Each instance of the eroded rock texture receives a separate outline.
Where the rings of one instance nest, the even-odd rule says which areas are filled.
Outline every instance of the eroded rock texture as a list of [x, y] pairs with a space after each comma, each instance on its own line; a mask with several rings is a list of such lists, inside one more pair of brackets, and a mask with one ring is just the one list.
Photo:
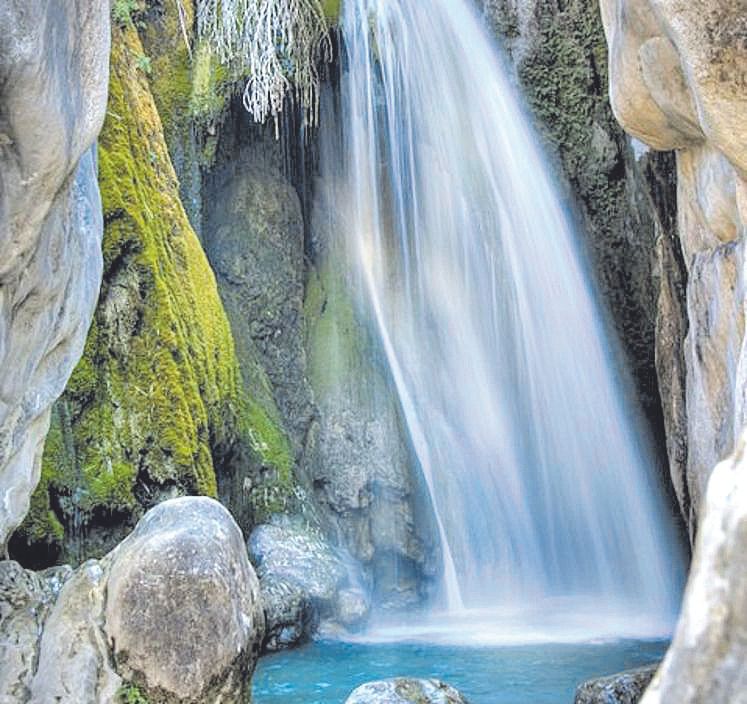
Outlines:
[[[277, 425], [244, 387], [232, 334], [208, 260], [180, 202], [178, 184], [167, 147], [164, 124], [172, 122], [169, 114], [162, 119], [153, 96], [160, 83], [153, 84], [141, 64], [145, 51], [135, 24], [116, 22], [112, 32], [111, 76], [107, 116], [99, 141], [99, 176], [104, 212], [104, 274], [101, 294], [82, 358], [55, 408], [42, 460], [42, 480], [32, 498], [31, 511], [11, 543], [11, 553], [28, 566], [44, 566], [56, 561], [78, 563], [89, 557], [101, 557], [122, 539], [150, 507], [165, 499], [188, 494], [221, 495], [247, 529], [252, 517], [252, 491], [262, 473], [289, 474], [291, 460], [288, 445]], [[234, 492], [220, 491], [227, 485], [237, 488]], [[176, 83], [186, 93], [190, 84]]]
[[684, 341], [684, 388], [670, 398], [670, 413], [684, 419], [677, 431], [685, 435], [688, 448], [685, 466], [672, 464], [673, 481], [691, 530], [698, 535], [692, 570], [676, 635], [665, 662], [643, 701], [647, 704], [662, 702], [733, 704], [747, 701], [746, 657], [747, 570], [744, 565], [747, 499], [742, 443], [733, 458], [710, 470], [733, 449], [745, 423], [745, 392], [747, 377], [747, 346], [745, 338], [744, 244], [747, 225], [747, 131], [742, 118], [747, 108], [747, 16], [742, 0], [602, 0], [601, 5], [609, 47], [611, 100], [615, 113], [627, 131], [657, 149], [677, 149], [678, 226], [688, 279], [686, 294], [688, 334]]
[[278, 518], [274, 524], [259, 525], [253, 532], [248, 543], [250, 557], [257, 570], [266, 621], [265, 649], [278, 650], [299, 644], [313, 635], [322, 620], [347, 628], [354, 629], [362, 625], [368, 614], [370, 604], [361, 584], [358, 568], [347, 555], [331, 547], [319, 533], [298, 521], [282, 520]]
[[43, 441], [48, 428], [50, 406], [60, 394], [81, 353], [101, 279], [101, 210], [92, 147], [104, 119], [107, 91], [109, 38], [109, 4], [84, 0], [53, 4], [42, 0], [8, 0], [0, 8], [0, 121], [0, 365], [4, 372], [0, 377], [0, 547], [4, 545], [29, 508], [29, 498], [39, 478]]
[[147, 513], [130, 536], [102, 560], [89, 560], [75, 571], [61, 567], [41, 573], [28, 572], [12, 561], [0, 562], [0, 701], [6, 703], [41, 702], [111, 704], [124, 699], [165, 703], [208, 702], [237, 703], [248, 700], [251, 676], [265, 629], [257, 579], [247, 557], [241, 532], [225, 508], [209, 498], [185, 498], [166, 501]]
[[744, 395], [745, 386], [743, 252], [747, 207], [747, 132], [740, 117], [747, 108], [747, 15], [740, 0], [685, 2], [681, 0], [603, 0], [601, 4], [609, 48], [611, 102], [616, 115], [627, 131], [656, 149], [677, 149], [678, 205], [678, 227], [688, 280], [686, 293], [688, 334], [683, 346], [686, 381], [682, 390], [669, 399], [668, 415], [680, 418], [675, 433], [687, 436], [687, 463], [672, 462], [672, 479], [693, 534], [696, 526], [706, 483], [712, 467], [732, 450], [745, 420]]

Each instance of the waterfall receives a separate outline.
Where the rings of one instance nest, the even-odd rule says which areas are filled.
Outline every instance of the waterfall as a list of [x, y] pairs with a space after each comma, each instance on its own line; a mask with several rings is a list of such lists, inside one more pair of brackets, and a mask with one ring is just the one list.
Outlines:
[[671, 627], [679, 599], [681, 568], [678, 547], [648, 452], [619, 388], [620, 377], [570, 219], [563, 210], [540, 150], [499, 54], [468, 0], [346, 0], [343, 19], [342, 140], [337, 162], [322, 177], [335, 183], [345, 249], [356, 274], [352, 280], [377, 332], [432, 505], [443, 554], [442, 599], [446, 614], [455, 617], [501, 609], [531, 609], [539, 621], [552, 618], [560, 606], [567, 613], [591, 608], [590, 629], [607, 616], [614, 621], [603, 633], [661, 633]]

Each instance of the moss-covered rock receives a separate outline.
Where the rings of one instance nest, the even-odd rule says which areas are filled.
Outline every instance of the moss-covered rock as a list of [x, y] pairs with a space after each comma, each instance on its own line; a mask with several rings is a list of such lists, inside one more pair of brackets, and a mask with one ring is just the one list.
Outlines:
[[[84, 355], [55, 409], [53, 425], [44, 453], [42, 481], [34, 495], [33, 508], [14, 541], [44, 549], [35, 556], [43, 562], [56, 555], [74, 561], [106, 551], [128, 531], [146, 509], [165, 498], [183, 494], [218, 495], [216, 472], [231, 476], [248, 489], [246, 496], [233, 498], [251, 504], [251, 490], [262, 486], [257, 477], [264, 472], [287, 479], [292, 465], [287, 438], [264, 409], [245, 394], [231, 332], [209, 264], [180, 202], [177, 179], [167, 150], [163, 124], [152, 95], [148, 77], [141, 69], [143, 46], [134, 25], [114, 26], [108, 111], [99, 146], [99, 177], [105, 218], [103, 287]], [[176, 92], [171, 103], [161, 94], [164, 110], [185, 98]], [[164, 67], [155, 61], [155, 72]]]

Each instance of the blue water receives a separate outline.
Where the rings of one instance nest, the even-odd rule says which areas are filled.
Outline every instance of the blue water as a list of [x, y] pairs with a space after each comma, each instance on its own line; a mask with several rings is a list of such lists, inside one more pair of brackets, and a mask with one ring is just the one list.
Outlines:
[[254, 704], [341, 704], [356, 686], [370, 680], [401, 676], [442, 679], [463, 692], [472, 704], [572, 704], [576, 686], [583, 680], [658, 661], [668, 647], [665, 641], [623, 641], [593, 644], [550, 644], [507, 647], [461, 647], [419, 644], [354, 644], [323, 640], [298, 649], [261, 658], [254, 679]]

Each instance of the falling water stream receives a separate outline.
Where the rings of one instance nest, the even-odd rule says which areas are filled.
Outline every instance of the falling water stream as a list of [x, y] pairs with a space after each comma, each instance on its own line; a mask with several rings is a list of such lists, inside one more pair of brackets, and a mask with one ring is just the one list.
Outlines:
[[443, 558], [442, 610], [437, 622], [510, 640], [509, 631], [526, 637], [663, 634], [669, 631], [677, 607], [681, 577], [678, 551], [650, 459], [620, 392], [617, 368], [573, 228], [561, 205], [536, 140], [501, 59], [468, 0], [346, 0], [342, 92], [343, 138], [340, 171], [325, 176], [340, 183], [350, 264], [383, 348], [410, 438], [432, 502]]

